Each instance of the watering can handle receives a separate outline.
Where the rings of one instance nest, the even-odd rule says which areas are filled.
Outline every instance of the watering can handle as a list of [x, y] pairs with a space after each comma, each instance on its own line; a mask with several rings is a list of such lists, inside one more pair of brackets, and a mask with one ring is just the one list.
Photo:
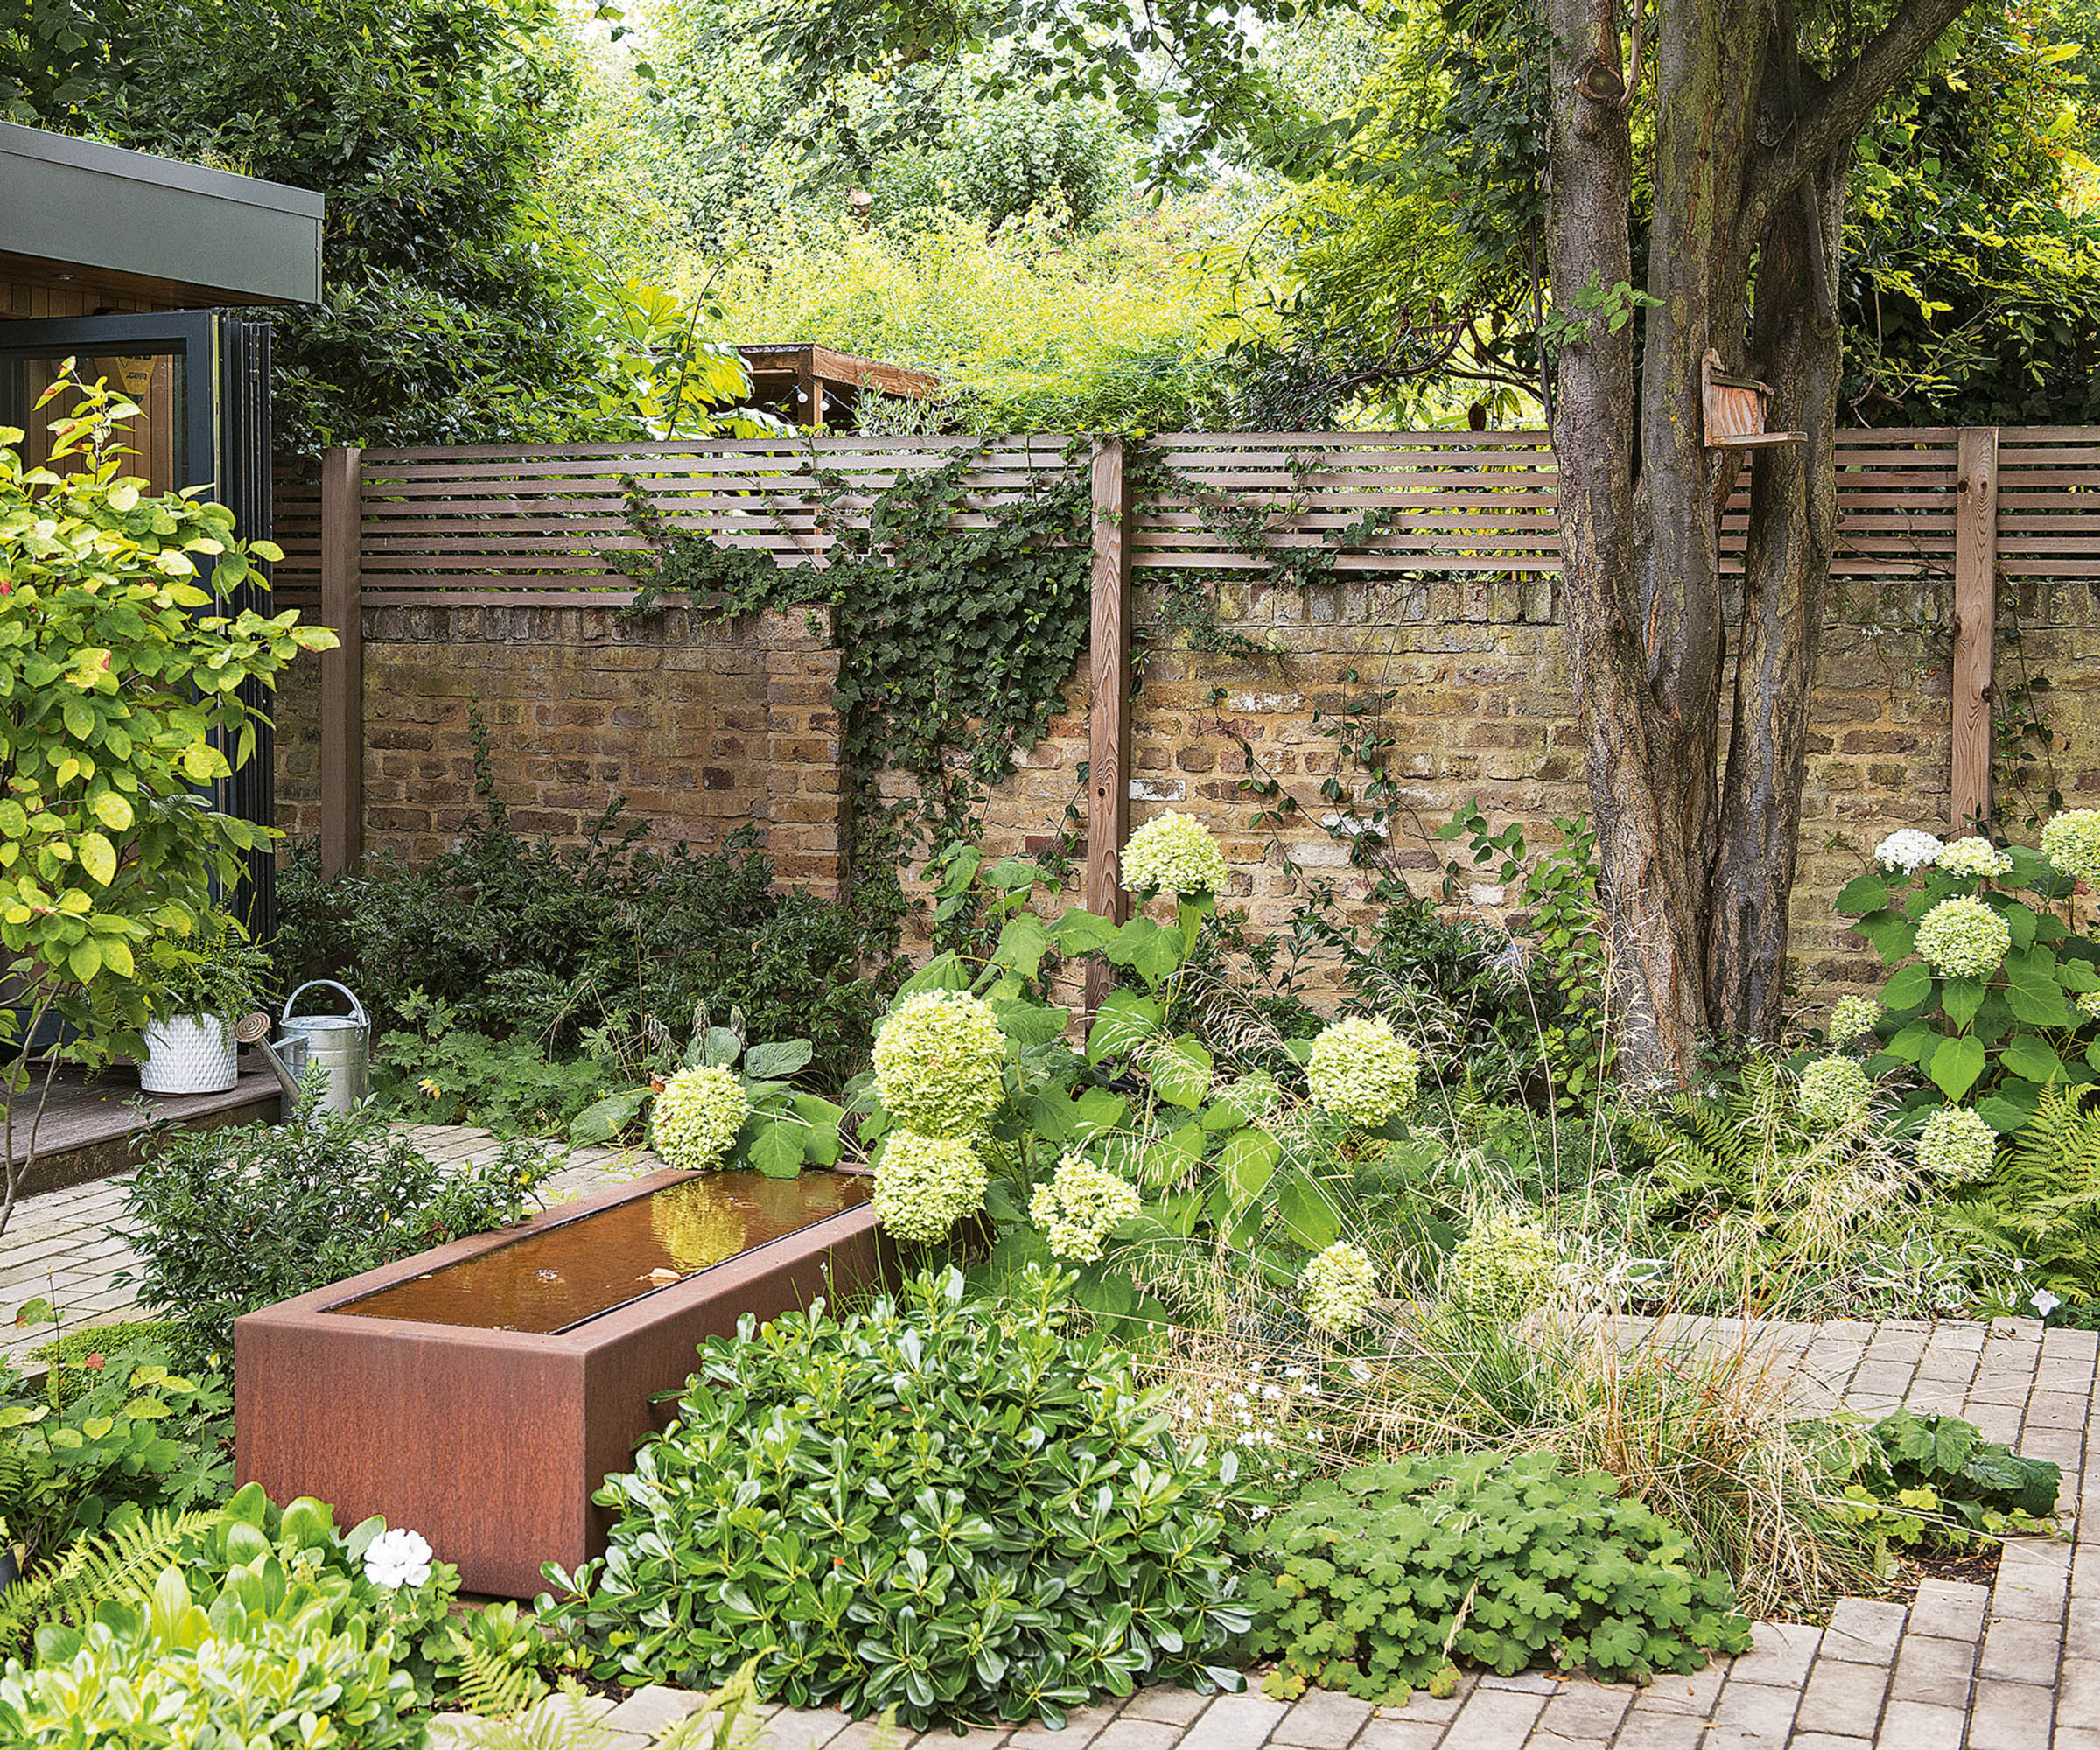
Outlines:
[[359, 1000], [348, 988], [335, 981], [326, 979], [312, 979], [299, 986], [288, 997], [282, 1016], [282, 1022], [289, 1023], [292, 1018], [292, 1012], [298, 999], [305, 990], [318, 986], [336, 990], [348, 1000], [352, 1011], [351, 1018], [361, 1025], [368, 1025], [368, 1017]]

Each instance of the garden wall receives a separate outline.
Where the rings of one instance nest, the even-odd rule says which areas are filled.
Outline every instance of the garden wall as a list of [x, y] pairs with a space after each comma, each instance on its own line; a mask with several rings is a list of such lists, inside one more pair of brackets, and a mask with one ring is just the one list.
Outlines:
[[[362, 780], [362, 846], [419, 858], [448, 842], [473, 803], [472, 705], [488, 727], [489, 775], [522, 829], [574, 839], [617, 792], [657, 839], [711, 845], [744, 827], [774, 856], [781, 878], [835, 891], [850, 838], [829, 623], [771, 612], [718, 626], [682, 607], [632, 618], [615, 550], [640, 544], [626, 508], [638, 479], [666, 519], [788, 566], [823, 563], [841, 503], [861, 515], [889, 483], [953, 456], [956, 440], [840, 439], [787, 446], [704, 443], [609, 455], [583, 447], [352, 453], [341, 502], [361, 508], [331, 574], [310, 488], [280, 491], [283, 597], [310, 610], [360, 602], [362, 760], [335, 792]], [[1587, 808], [1564, 636], [1554, 611], [1551, 453], [1535, 433], [1166, 438], [1180, 498], [1158, 487], [1127, 516], [1104, 513], [1099, 452], [1093, 482], [1096, 625], [1105, 574], [1126, 578], [1139, 648], [1124, 757], [1133, 826], [1164, 807], [1195, 811], [1217, 831], [1234, 869], [1232, 898], [1268, 927], [1289, 915], [1309, 873], [1358, 897], [1371, 879], [1327, 829], [1367, 776], [1329, 733], [1346, 704], [1370, 704], [1398, 794], [1386, 864], [1429, 893], [1453, 849], [1432, 835], [1466, 800], [1532, 830]], [[1841, 433], [1841, 545], [1814, 707], [1796, 911], [1796, 949], [1804, 995], [1869, 970], [1829, 906], [1877, 838], [1898, 825], [1947, 828], [1962, 748], [1978, 783], [1992, 714], [2018, 716], [2025, 681], [2058, 739], [2054, 766], [1998, 766], [1997, 815], [2017, 835], [2053, 783], [2070, 801], [2100, 802], [2100, 642], [2090, 578], [2100, 578], [2100, 517], [2088, 483], [2100, 432]], [[992, 851], [1080, 851], [1088, 823], [1089, 654], [1082, 651], [1049, 738], [1025, 753], [990, 799], [985, 843]], [[284, 825], [311, 835], [324, 813], [317, 665], [308, 665], [282, 704], [279, 785]], [[968, 522], [1074, 467], [1060, 439], [1012, 438], [975, 460]], [[1145, 640], [1163, 582], [1179, 578], [1267, 654], [1228, 657]], [[1299, 804], [1283, 830], [1254, 823], [1270, 780]], [[1253, 541], [1223, 533], [1212, 500], [1255, 508]], [[1490, 881], [1466, 881], [1465, 899], [1493, 913], [1505, 899]], [[1289, 582], [1271, 556], [1323, 550]], [[1995, 579], [1996, 640], [1981, 636]]]

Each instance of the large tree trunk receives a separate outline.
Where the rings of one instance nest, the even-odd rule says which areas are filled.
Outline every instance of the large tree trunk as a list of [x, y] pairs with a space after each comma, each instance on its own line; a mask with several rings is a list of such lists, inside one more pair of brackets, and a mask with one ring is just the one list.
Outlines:
[[[1638, 370], [1632, 326], [1594, 314], [1560, 348], [1551, 424], [1560, 473], [1564, 606], [1589, 766], [1626, 1070], [1636, 1083], [1695, 1078], [1701, 1035], [1714, 1026], [1770, 1037], [1781, 1012], [1810, 696], [1835, 531], [1834, 423], [1842, 342], [1832, 297], [1852, 142], [1879, 102], [1964, 8], [1964, 0], [1911, 0], [1827, 86], [1803, 74], [1791, 0], [1673, 0], [1657, 9], [1652, 226]], [[1555, 308], [1564, 318], [1631, 281], [1632, 142], [1617, 0], [1544, 0], [1551, 46], [1550, 208], [1546, 248]], [[1721, 514], [1739, 461], [1704, 444], [1701, 361], [1710, 346], [1732, 369], [1748, 362], [1774, 388], [1770, 424], [1810, 432], [1808, 444], [1761, 451], [1756, 462], [1728, 766], [1716, 770], [1727, 647], [1719, 548]]]

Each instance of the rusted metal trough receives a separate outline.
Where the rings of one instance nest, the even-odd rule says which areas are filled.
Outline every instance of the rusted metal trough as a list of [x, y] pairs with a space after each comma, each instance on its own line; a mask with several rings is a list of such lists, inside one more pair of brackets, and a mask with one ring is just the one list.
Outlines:
[[240, 1318], [234, 1327], [237, 1474], [281, 1501], [307, 1494], [334, 1503], [340, 1524], [374, 1514], [425, 1535], [440, 1558], [458, 1564], [465, 1590], [520, 1598], [541, 1590], [542, 1561], [570, 1568], [603, 1549], [606, 1517], [589, 1496], [655, 1424], [651, 1395], [682, 1385], [704, 1337], [732, 1334], [745, 1312], [764, 1318], [872, 1286], [885, 1278], [891, 1256], [876, 1226], [867, 1177], [839, 1172], [773, 1180], [756, 1174], [661, 1172], [500, 1231], [460, 1241]]

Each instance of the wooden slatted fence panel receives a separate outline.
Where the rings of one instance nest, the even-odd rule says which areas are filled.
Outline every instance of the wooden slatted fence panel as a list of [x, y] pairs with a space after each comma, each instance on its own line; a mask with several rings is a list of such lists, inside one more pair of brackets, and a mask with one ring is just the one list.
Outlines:
[[[897, 479], [978, 447], [979, 439], [829, 437], [809, 439], [364, 451], [360, 548], [368, 605], [619, 605], [632, 591], [613, 561], [643, 543], [628, 522], [626, 482], [634, 480], [668, 523], [770, 555], [783, 567], [824, 564], [831, 538], [819, 524], [819, 471], [844, 479], [841, 513], [856, 519]], [[1172, 483], [1134, 508], [1129, 551], [1135, 571], [1225, 572], [1263, 569], [1271, 562], [1245, 550], [1256, 537], [1269, 552], [1322, 548], [1345, 529], [1355, 536], [1334, 563], [1340, 575], [1494, 574], [1548, 579], [1558, 571], [1555, 458], [1543, 432], [1162, 435], [1149, 446]], [[1950, 579], [1954, 570], [1957, 432], [1949, 428], [1840, 431], [1837, 436], [1840, 535], [1832, 574], [1839, 582]], [[2100, 428], [2006, 428], [2001, 434], [1998, 566], [2006, 577], [2100, 577]], [[994, 439], [970, 469], [970, 504], [988, 508], [1063, 478], [1073, 463], [1062, 436], [1026, 435]], [[285, 474], [277, 486], [278, 595], [290, 606], [318, 602], [318, 487], [312, 480]], [[1729, 570], [1740, 569], [1752, 488], [1746, 468], [1723, 519], [1723, 550]]]

